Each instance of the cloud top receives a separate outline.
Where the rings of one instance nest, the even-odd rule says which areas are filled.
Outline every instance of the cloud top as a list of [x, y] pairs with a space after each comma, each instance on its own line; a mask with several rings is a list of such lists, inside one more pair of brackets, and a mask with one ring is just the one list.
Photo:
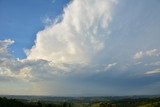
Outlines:
[[64, 10], [63, 18], [61, 22], [50, 26], [39, 32], [38, 32], [35, 44], [32, 48], [28, 53], [28, 59], [42, 59], [50, 61], [52, 61], [55, 63], [89, 63], [95, 55], [105, 47], [105, 43], [107, 38], [109, 34], [107, 29], [112, 18], [111, 16], [111, 12], [114, 4], [116, 3], [111, 0], [99, 0], [101, 1], [95, 0], [73, 0], [71, 4], [67, 6]]

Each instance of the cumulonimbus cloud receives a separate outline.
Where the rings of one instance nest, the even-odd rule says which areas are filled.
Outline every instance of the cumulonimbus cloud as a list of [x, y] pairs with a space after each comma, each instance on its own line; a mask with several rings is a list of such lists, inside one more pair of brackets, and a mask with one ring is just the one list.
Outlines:
[[[144, 51], [138, 52], [140, 44], [137, 48], [132, 50], [128, 49], [129, 46], [133, 46], [127, 40], [131, 39], [132, 33], [140, 37], [145, 37], [145, 34], [134, 33], [138, 31], [130, 29], [136, 27], [132, 24], [128, 23], [133, 21], [131, 13], [136, 13], [140, 11], [138, 10], [144, 9], [143, 5], [139, 5], [136, 11], [132, 11], [135, 9], [130, 9], [131, 11], [124, 11], [124, 10], [128, 9], [128, 5], [129, 1], [124, 5], [120, 8], [117, 8], [117, 10], [121, 10], [113, 18], [112, 12], [116, 3], [115, 0], [73, 0], [64, 10], [64, 12], [58, 21], [55, 22], [49, 19], [45, 20], [50, 24], [42, 30], [37, 33], [35, 43], [33, 47], [27, 51], [27, 59], [16, 59], [9, 53], [8, 48], [15, 41], [9, 40], [0, 41], [0, 79], [5, 81], [11, 78], [23, 80], [28, 83], [34, 83], [39, 86], [40, 89], [44, 89], [43, 93], [44, 92], [48, 92], [48, 95], [56, 95], [70, 93], [69, 95], [77, 94], [86, 95], [93, 95], [94, 93], [97, 95], [112, 94], [114, 95], [116, 91], [116, 96], [121, 90], [123, 93], [127, 93], [123, 91], [130, 88], [132, 92], [134, 92], [131, 88], [137, 90], [142, 87], [149, 84], [153, 84], [159, 80], [159, 79], [150, 78], [150, 75], [146, 79], [146, 74], [156, 74], [157, 78], [159, 73], [159, 51], [157, 47], [151, 46], [148, 51]], [[155, 68], [152, 69], [148, 66], [144, 66], [144, 62], [146, 62]], [[142, 26], [144, 29], [155, 28], [154, 26]], [[133, 55], [137, 62], [137, 58], [139, 63], [133, 64]], [[122, 36], [126, 37], [125, 33], [131, 36], [125, 39]], [[135, 23], [137, 19], [138, 24], [141, 20], [135, 17]], [[146, 61], [142, 61], [149, 57], [152, 59]], [[136, 7], [131, 2], [129, 6]], [[122, 26], [120, 30], [116, 31], [119, 26]], [[142, 15], [134, 14], [134, 16], [138, 17]], [[141, 32], [146, 32], [145, 30], [141, 29]], [[156, 31], [151, 30], [149, 34]], [[108, 41], [108, 38], [111, 31], [111, 35]], [[159, 93], [159, 86], [156, 91]], [[123, 17], [123, 15], [129, 16], [131, 17]], [[110, 72], [100, 72], [106, 70]], [[135, 41], [139, 39], [140, 38], [135, 38]], [[137, 0], [133, 2], [137, 4]], [[121, 16], [120, 20], [117, 16]], [[156, 37], [152, 37], [154, 41]], [[124, 45], [120, 44], [124, 42]], [[124, 6], [126, 8], [121, 8]], [[145, 90], [143, 87], [143, 92]], [[127, 1], [123, 1], [123, 3]]]
[[112, 18], [111, 15], [112, 10], [113, 6], [116, 2], [112, 0], [75, 0], [72, 3], [67, 6], [64, 10], [63, 18], [61, 22], [50, 26], [39, 32], [38, 31], [37, 37], [35, 41], [35, 45], [33, 46], [31, 50], [28, 51], [28, 59], [42, 59], [50, 61], [52, 61], [55, 63], [89, 63], [95, 55], [105, 47], [105, 43], [107, 38], [109, 34], [109, 30], [107, 29]]

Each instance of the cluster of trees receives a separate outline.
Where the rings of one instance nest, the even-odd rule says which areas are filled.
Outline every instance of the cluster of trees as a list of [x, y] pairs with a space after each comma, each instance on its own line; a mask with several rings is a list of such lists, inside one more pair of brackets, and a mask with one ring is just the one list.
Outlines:
[[30, 103], [26, 102], [23, 102], [19, 100], [15, 99], [8, 99], [4, 97], [2, 98], [0, 98], [0, 107], [72, 107], [72, 104], [70, 103], [65, 102], [59, 103], [54, 103], [56, 104], [52, 103], [54, 104], [43, 103], [39, 101], [37, 102], [28, 102]]
[[8, 99], [4, 97], [5, 98], [0, 98], [0, 107], [23, 107], [25, 105], [20, 101], [15, 100], [17, 99]]

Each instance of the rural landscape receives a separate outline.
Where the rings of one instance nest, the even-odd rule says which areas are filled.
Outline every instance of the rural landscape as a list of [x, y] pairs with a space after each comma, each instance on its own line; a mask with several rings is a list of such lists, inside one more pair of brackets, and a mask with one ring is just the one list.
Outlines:
[[54, 97], [30, 96], [10, 96], [2, 97], [1, 95], [0, 102], [0, 107], [160, 107], [160, 96], [131, 96], [107, 97]]

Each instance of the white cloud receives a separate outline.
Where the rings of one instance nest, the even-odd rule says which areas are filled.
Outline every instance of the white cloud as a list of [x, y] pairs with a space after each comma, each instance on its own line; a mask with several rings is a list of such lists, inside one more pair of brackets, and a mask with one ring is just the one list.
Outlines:
[[98, 52], [100, 52], [105, 46], [106, 38], [107, 40], [109, 30], [107, 30], [109, 24], [112, 18], [111, 13], [113, 6], [116, 3], [111, 0], [75, 0], [69, 5], [64, 10], [63, 18], [60, 23], [54, 24], [50, 26], [39, 32], [38, 32], [35, 44], [30, 51], [28, 55], [28, 59], [42, 59], [50, 61], [52, 61], [55, 63], [71, 63], [69, 64], [81, 63], [85, 64], [90, 62]]
[[148, 71], [144, 74], [150, 75], [151, 74], [156, 74], [160, 73], [160, 69], [153, 69], [155, 70]]
[[142, 63], [142, 62], [136, 62], [135, 65], [143, 64]]
[[160, 61], [157, 61], [155, 62], [150, 63], [144, 65], [146, 66], [159, 66], [160, 65]]
[[43, 23], [48, 26], [49, 25], [52, 23], [52, 19], [47, 16], [42, 20], [42, 24]]
[[134, 57], [134, 59], [138, 60], [143, 58], [146, 57], [160, 56], [160, 50], [156, 49], [151, 49], [153, 50], [143, 51], [137, 52]]
[[137, 52], [134, 57], [134, 59], [140, 59], [144, 57], [144, 53], [141, 51], [139, 52]]
[[0, 40], [0, 56], [2, 61], [4, 58], [8, 58], [12, 55], [8, 54], [8, 47], [15, 42], [9, 39], [7, 39], [3, 41]]
[[160, 50], [156, 49], [151, 50], [147, 51], [146, 50], [146, 55], [149, 56], [159, 56], [160, 54]]
[[25, 67], [19, 70], [21, 71], [19, 73], [20, 77], [27, 79], [32, 78], [33, 78], [32, 73], [32, 69], [29, 67]]
[[7, 40], [2, 40], [4, 41], [0, 40], [0, 76], [7, 76], [14, 77], [14, 73], [11, 72], [13, 71], [9, 71], [11, 70], [7, 67], [6, 68], [7, 63], [9, 66], [11, 62], [12, 63], [14, 64], [12, 61], [12, 57], [10, 53], [9, 55], [8, 49], [10, 45], [14, 43], [15, 42], [9, 39], [5, 39]]
[[53, 20], [51, 17], [47, 16], [45, 16], [42, 20], [43, 25], [44, 23], [45, 29], [46, 29], [51, 26], [53, 26], [60, 22], [62, 20], [62, 16], [60, 15], [55, 18]]
[[14, 43], [14, 41], [10, 39], [5, 39], [7, 40], [2, 40], [4, 41], [0, 40], [0, 49], [6, 48], [10, 45]]
[[13, 78], [25, 80], [37, 80], [41, 79], [48, 78], [53, 75], [56, 68], [55, 66], [50, 66], [48, 61], [42, 60], [28, 60], [24, 59], [22, 60], [14, 58], [9, 52], [8, 50], [9, 46], [15, 42], [9, 39], [7, 40], [0, 41], [0, 76], [6, 77], [6, 80], [12, 77]]
[[105, 71], [106, 71], [112, 68], [118, 64], [116, 63], [111, 63], [113, 64], [109, 64], [105, 66]]

